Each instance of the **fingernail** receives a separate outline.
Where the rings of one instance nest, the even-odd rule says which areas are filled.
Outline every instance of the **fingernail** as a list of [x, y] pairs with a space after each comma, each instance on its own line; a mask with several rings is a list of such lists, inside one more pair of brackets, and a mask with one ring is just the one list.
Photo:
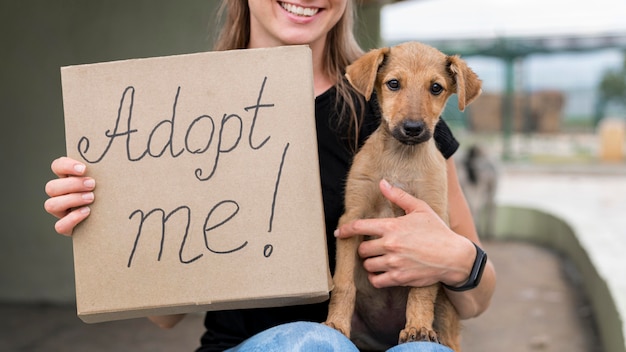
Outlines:
[[82, 174], [83, 173], [85, 169], [85, 165], [81, 164], [78, 164], [74, 165], [74, 167], [75, 171]]
[[87, 193], [83, 193], [82, 196], [83, 199], [86, 200], [90, 201], [94, 199], [94, 194], [93, 192], [89, 192]]
[[93, 179], [86, 179], [84, 182], [84, 186], [90, 189], [95, 187], [95, 180]]
[[385, 188], [390, 189], [392, 187], [390, 183], [385, 179], [382, 179], [382, 184]]
[[90, 208], [87, 206], [80, 208], [79, 211], [80, 213], [85, 214], [89, 214], [90, 212]]
[[334, 236], [337, 237], [339, 236], [339, 229], [336, 229], [333, 233]]

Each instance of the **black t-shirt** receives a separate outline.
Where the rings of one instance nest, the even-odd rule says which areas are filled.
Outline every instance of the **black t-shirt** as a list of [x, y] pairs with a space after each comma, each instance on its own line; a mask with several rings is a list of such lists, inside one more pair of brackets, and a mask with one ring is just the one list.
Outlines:
[[[333, 233], [343, 212], [343, 193], [345, 182], [354, 152], [347, 132], [347, 127], [339, 124], [336, 108], [336, 90], [332, 88], [316, 98], [315, 111], [323, 198], [331, 272], [334, 272], [335, 240]], [[197, 352], [220, 351], [233, 347], [257, 333], [277, 325], [295, 321], [303, 321], [324, 322], [327, 316], [328, 301], [320, 303], [300, 306], [206, 312], [205, 325], [207, 330], [200, 340], [202, 345]], [[441, 119], [435, 130], [434, 137], [438, 148], [446, 159], [458, 149], [459, 145], [446, 123]], [[365, 106], [364, 120], [360, 127], [359, 146], [378, 127], [380, 119], [375, 96]]]

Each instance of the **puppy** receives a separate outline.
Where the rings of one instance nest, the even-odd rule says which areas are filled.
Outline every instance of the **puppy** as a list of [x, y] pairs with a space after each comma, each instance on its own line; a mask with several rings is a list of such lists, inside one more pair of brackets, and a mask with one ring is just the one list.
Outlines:
[[[457, 93], [460, 111], [481, 93], [481, 81], [458, 56], [447, 56], [434, 48], [417, 42], [411, 42], [388, 48], [372, 50], [346, 68], [346, 76], [351, 85], [369, 101], [375, 89], [378, 99], [382, 118], [380, 126], [369, 138], [355, 157], [348, 176], [345, 199], [345, 212], [339, 220], [339, 226], [358, 219], [396, 217], [404, 215], [404, 211], [384, 198], [379, 189], [379, 180], [384, 179], [426, 202], [448, 224], [446, 162], [432, 138], [436, 125], [450, 95]], [[385, 350], [399, 343], [423, 340], [440, 342], [459, 352], [459, 321], [457, 313], [439, 284], [423, 288], [400, 287], [376, 289], [369, 282], [357, 249], [363, 238], [356, 237], [338, 240], [334, 283], [326, 325], [333, 327], [352, 339], [361, 350]]]

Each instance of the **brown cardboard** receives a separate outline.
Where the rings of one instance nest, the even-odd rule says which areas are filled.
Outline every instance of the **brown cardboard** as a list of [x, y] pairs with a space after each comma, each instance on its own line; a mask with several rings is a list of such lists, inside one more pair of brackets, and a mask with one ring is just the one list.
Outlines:
[[307, 46], [203, 53], [63, 67], [61, 70], [68, 156], [88, 164], [88, 175], [96, 179], [95, 201], [90, 216], [75, 229], [73, 238], [78, 316], [87, 323], [145, 316], [211, 310], [289, 305], [318, 302], [327, 299], [330, 287], [315, 126], [311, 54]]

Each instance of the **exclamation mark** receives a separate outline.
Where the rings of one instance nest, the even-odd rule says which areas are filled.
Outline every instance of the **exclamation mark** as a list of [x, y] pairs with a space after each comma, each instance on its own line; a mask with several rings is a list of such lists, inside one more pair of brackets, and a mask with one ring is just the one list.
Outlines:
[[[272, 232], [273, 221], [275, 212], [276, 200], [280, 183], [283, 168], [287, 152], [290, 144], [288, 142], [283, 151], [280, 165], [277, 176], [274, 190], [270, 216], [269, 221], [268, 233]], [[264, 247], [263, 253], [266, 258], [270, 257], [273, 251], [273, 246], [270, 244], [266, 244]]]

